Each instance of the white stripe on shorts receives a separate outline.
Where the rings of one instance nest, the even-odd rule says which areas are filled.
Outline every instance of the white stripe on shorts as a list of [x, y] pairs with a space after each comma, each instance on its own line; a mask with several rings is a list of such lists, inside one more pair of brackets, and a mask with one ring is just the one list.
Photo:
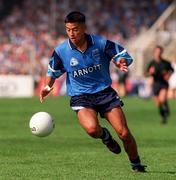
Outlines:
[[75, 106], [70, 108], [72, 108], [72, 110], [76, 111], [84, 108], [86, 107], [80, 106]]

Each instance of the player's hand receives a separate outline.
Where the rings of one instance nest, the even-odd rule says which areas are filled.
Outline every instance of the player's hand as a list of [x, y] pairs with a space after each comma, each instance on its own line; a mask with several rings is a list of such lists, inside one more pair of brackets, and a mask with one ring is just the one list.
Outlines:
[[154, 74], [155, 72], [155, 68], [156, 67], [152, 66], [148, 69], [150, 70], [148, 71], [150, 75]]
[[164, 71], [162, 72], [163, 78], [166, 82], [167, 81], [170, 79], [171, 73], [172, 72]]
[[121, 60], [116, 62], [117, 61], [113, 61], [113, 62], [121, 71], [128, 72], [128, 68], [126, 59], [122, 58]]
[[53, 87], [50, 88], [49, 86], [46, 86], [41, 90], [40, 95], [40, 102], [42, 103], [47, 95], [53, 90]]

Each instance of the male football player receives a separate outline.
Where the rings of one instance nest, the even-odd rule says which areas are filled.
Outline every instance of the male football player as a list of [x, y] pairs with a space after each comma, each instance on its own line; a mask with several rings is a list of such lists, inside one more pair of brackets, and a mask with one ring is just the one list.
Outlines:
[[60, 77], [62, 74], [67, 73], [67, 91], [69, 96], [71, 96], [70, 105], [73, 110], [77, 113], [77, 117], [81, 126], [91, 137], [101, 139], [110, 151], [116, 154], [121, 153], [121, 148], [115, 139], [111, 135], [111, 134], [107, 128], [101, 126], [97, 117], [98, 113], [110, 123], [115, 130], [122, 141], [126, 152], [129, 158], [132, 168], [136, 172], [145, 172], [145, 167], [141, 163], [137, 148], [136, 142], [127, 125], [126, 119], [121, 107], [123, 103], [117, 93], [111, 87], [111, 81], [109, 69], [110, 61], [113, 61], [118, 68], [123, 71], [128, 71], [128, 67], [132, 62], [132, 58], [122, 46], [113, 42], [96, 35], [91, 35], [86, 33], [85, 15], [79, 12], [70, 12], [65, 19], [65, 24], [66, 32], [68, 36], [68, 40], [57, 46], [54, 51], [49, 63], [46, 81], [46, 85], [41, 92], [40, 97], [40, 101], [42, 102], [52, 89], [56, 78]]
[[154, 58], [149, 64], [147, 70], [148, 74], [153, 77], [153, 91], [155, 103], [159, 110], [160, 115], [162, 119], [162, 121], [160, 121], [164, 124], [167, 123], [167, 119], [170, 114], [169, 105], [168, 106], [167, 96], [168, 88], [169, 84], [168, 81], [173, 71], [174, 71], [172, 67], [170, 62], [167, 61], [162, 58], [163, 48], [160, 46], [156, 46], [154, 50]]

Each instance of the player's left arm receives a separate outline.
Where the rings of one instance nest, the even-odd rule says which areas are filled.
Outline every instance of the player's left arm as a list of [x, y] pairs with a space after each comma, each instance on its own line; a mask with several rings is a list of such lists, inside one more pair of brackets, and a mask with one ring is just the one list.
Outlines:
[[106, 42], [105, 49], [105, 53], [108, 58], [108, 59], [112, 60], [115, 65], [121, 70], [126, 72], [128, 71], [128, 67], [133, 61], [132, 57], [129, 54], [125, 48], [120, 45], [111, 41], [107, 40]]
[[173, 67], [172, 67], [170, 62], [167, 62], [167, 64], [166, 68], [167, 66], [166, 71], [165, 69], [162, 73], [163, 77], [166, 81], [168, 81], [171, 75], [174, 71]]

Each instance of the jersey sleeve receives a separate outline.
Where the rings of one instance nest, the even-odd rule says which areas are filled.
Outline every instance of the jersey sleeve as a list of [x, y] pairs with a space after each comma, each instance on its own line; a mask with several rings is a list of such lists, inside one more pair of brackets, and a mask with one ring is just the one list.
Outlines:
[[56, 52], [54, 51], [50, 59], [48, 66], [47, 76], [49, 76], [53, 78], [57, 78], [61, 76], [61, 75], [65, 73], [65, 71], [62, 61]]
[[125, 49], [120, 45], [108, 40], [106, 41], [105, 50], [104, 49], [105, 53], [109, 60], [115, 60], [116, 62], [123, 58], [124, 58], [128, 61], [127, 62], [128, 67], [133, 61], [132, 57], [130, 56], [126, 50], [127, 49]]
[[172, 74], [174, 71], [174, 70], [170, 62], [168, 62], [167, 70], [171, 72]]

